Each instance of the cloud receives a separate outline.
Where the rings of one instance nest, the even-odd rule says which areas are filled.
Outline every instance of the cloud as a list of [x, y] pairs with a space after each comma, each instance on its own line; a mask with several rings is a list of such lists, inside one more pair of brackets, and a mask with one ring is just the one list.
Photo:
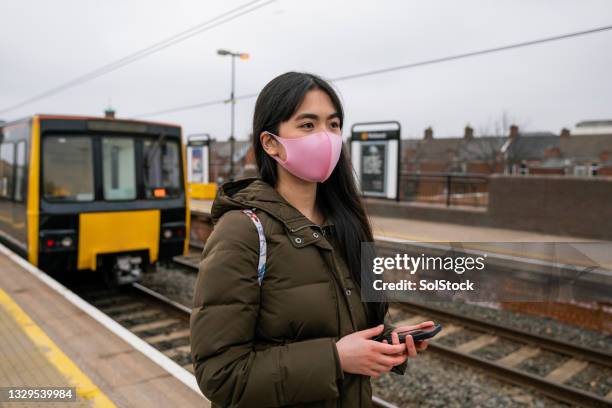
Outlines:
[[[607, 1], [462, 1], [409, 2], [405, 1], [280, 1], [81, 86], [8, 113], [5, 120], [40, 112], [100, 115], [110, 100], [121, 117], [230, 96], [230, 60], [216, 55], [216, 49], [224, 48], [251, 53], [250, 61], [237, 61], [237, 95], [258, 92], [271, 78], [288, 70], [310, 71], [328, 78], [601, 26], [612, 23], [612, 8]], [[612, 40], [612, 31], [550, 44], [342, 82], [337, 85], [346, 106], [348, 131], [351, 123], [378, 120], [400, 120], [405, 137], [421, 137], [423, 128], [432, 125], [436, 135], [460, 135], [467, 122], [478, 129], [505, 111], [534, 130], [559, 130], [583, 119], [608, 117], [612, 98], [612, 82], [607, 79], [612, 67], [612, 54], [605, 52]], [[5, 0], [0, 5], [1, 25], [0, 46], [4, 63], [0, 65], [0, 109], [48, 89], [241, 4], [245, 1], [205, 2], [183, 0], [171, 3], [159, 0], [144, 2], [57, 0], [51, 3], [31, 0]], [[208, 132], [220, 140], [228, 138], [230, 125], [229, 104], [151, 117], [155, 120], [181, 123], [185, 133]], [[236, 133], [240, 140], [249, 134], [254, 98], [237, 102]]]

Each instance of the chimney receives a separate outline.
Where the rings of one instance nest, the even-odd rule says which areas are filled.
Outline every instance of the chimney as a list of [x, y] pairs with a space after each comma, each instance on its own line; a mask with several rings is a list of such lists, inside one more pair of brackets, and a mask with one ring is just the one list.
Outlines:
[[429, 127], [425, 129], [424, 134], [424, 140], [429, 140], [433, 139], [433, 129], [430, 127]]
[[570, 130], [566, 128], [564, 128], [561, 130], [560, 137], [563, 138], [569, 138], [570, 136]]
[[473, 128], [468, 125], [468, 126], [465, 127], [464, 134], [464, 139], [471, 140], [469, 139], [473, 139], [474, 135], [473, 136], [474, 131]]
[[111, 107], [109, 106], [104, 112], [104, 117], [110, 119], [114, 119], [115, 117], [115, 110]]
[[519, 129], [517, 125], [511, 125], [510, 128], [509, 138], [514, 139], [518, 138], [519, 134]]

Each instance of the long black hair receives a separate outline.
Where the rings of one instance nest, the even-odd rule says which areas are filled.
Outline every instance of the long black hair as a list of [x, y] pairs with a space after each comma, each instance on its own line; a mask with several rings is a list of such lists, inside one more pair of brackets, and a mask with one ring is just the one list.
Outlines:
[[[352, 166], [344, 143], [339, 160], [328, 180], [317, 185], [316, 205], [320, 212], [333, 220], [337, 242], [354, 281], [361, 287], [361, 242], [373, 242], [372, 230], [356, 185]], [[261, 179], [272, 186], [276, 186], [278, 177], [277, 172], [277, 162], [266, 153], [261, 143], [260, 136], [264, 130], [278, 135], [279, 123], [289, 120], [303, 101], [307, 92], [317, 89], [324, 91], [330, 98], [339, 116], [341, 129], [344, 121], [344, 113], [340, 99], [330, 84], [318, 76], [308, 73], [288, 72], [271, 80], [259, 94], [255, 106], [253, 124], [253, 150]], [[382, 324], [389, 305], [384, 301], [368, 303], [370, 325]]]

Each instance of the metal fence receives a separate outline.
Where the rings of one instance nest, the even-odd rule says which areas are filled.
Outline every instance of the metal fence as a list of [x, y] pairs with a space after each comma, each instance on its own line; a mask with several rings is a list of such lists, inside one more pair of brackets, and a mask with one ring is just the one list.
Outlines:
[[435, 204], [447, 206], [463, 206], [486, 207], [488, 204], [488, 176], [483, 174], [422, 172], [420, 173], [402, 173], [400, 176], [400, 200], [426, 204]]

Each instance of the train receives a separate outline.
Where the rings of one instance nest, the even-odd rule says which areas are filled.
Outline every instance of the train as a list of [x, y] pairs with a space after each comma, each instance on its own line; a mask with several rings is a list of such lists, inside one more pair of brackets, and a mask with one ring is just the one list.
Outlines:
[[18, 120], [0, 124], [0, 241], [40, 269], [51, 272], [71, 272], [101, 271], [109, 284], [122, 285], [140, 280], [143, 273], [159, 262], [187, 252], [189, 243], [189, 204], [186, 171], [185, 151], [180, 126], [155, 122], [118, 119], [113, 116], [99, 117], [37, 114]]

